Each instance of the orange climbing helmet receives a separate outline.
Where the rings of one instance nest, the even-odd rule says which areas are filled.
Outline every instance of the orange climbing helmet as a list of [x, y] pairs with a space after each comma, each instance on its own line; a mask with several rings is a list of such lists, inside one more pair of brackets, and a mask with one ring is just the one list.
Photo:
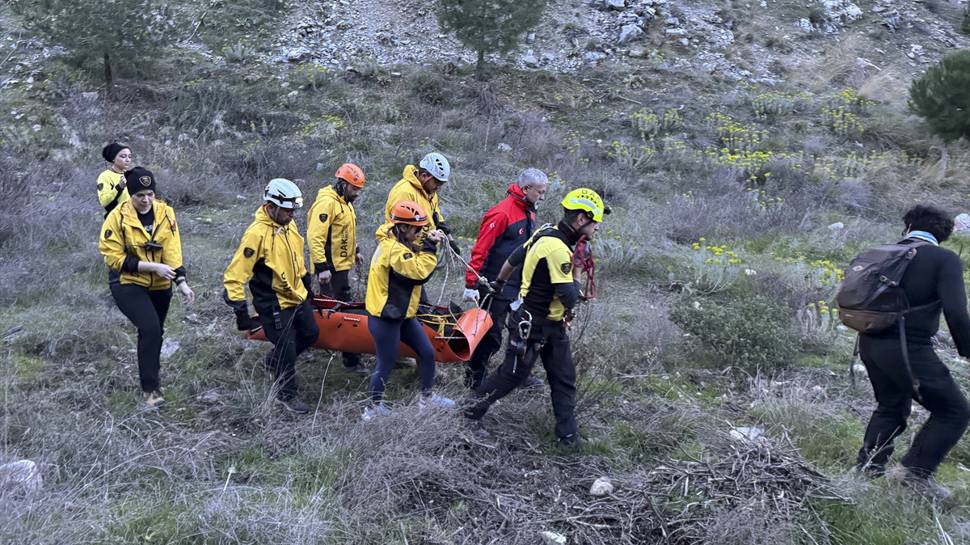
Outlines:
[[336, 178], [340, 179], [357, 188], [363, 188], [365, 183], [365, 176], [363, 170], [358, 166], [352, 163], [345, 163], [339, 167], [335, 174]]
[[390, 214], [390, 219], [393, 224], [404, 224], [418, 226], [426, 226], [429, 222], [429, 218], [419, 204], [413, 201], [401, 201], [394, 205]]

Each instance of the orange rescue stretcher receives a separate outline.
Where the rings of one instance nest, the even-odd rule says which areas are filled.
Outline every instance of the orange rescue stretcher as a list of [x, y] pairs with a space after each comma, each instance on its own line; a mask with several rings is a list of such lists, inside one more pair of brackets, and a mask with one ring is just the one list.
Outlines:
[[[422, 306], [419, 310], [418, 318], [434, 349], [436, 363], [467, 362], [477, 346], [492, 326], [492, 318], [485, 309], [475, 307], [456, 314], [446, 307], [436, 306], [430, 308]], [[340, 352], [376, 354], [375, 346], [367, 325], [368, 316], [363, 303], [347, 303], [321, 297], [314, 297], [310, 302], [320, 332], [314, 347]], [[261, 328], [246, 334], [248, 339], [267, 341], [266, 336]], [[415, 357], [415, 352], [402, 342], [400, 346], [400, 356]]]

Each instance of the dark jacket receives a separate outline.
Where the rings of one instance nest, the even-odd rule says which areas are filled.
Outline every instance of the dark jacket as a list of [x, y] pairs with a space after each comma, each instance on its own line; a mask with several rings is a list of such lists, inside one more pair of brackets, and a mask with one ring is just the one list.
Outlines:
[[[929, 345], [939, 328], [941, 310], [945, 318], [951, 335], [961, 356], [970, 358], [970, 315], [967, 310], [967, 301], [960, 258], [952, 251], [929, 244], [920, 246], [900, 284], [907, 297], [911, 307], [916, 307], [937, 301], [941, 304], [926, 309], [914, 311], [906, 315], [905, 326], [907, 343]], [[898, 326], [894, 326], [872, 337], [880, 338], [895, 338], [899, 336]], [[918, 242], [908, 238], [903, 244], [910, 244]]]

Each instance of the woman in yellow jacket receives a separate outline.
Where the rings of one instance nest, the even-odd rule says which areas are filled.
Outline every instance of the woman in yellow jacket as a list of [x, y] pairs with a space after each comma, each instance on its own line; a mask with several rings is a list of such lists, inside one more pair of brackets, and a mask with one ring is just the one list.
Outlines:
[[109, 287], [116, 304], [125, 316], [136, 326], [138, 333], [137, 355], [140, 381], [146, 405], [154, 409], [164, 403], [160, 388], [160, 354], [165, 321], [172, 296], [173, 281], [187, 305], [196, 297], [187, 282], [182, 256], [180, 236], [173, 209], [155, 197], [156, 182], [152, 173], [141, 167], [136, 167], [125, 173], [126, 192], [132, 197], [112, 210], [104, 220], [99, 241], [99, 249], [109, 269]]
[[455, 406], [452, 400], [432, 392], [435, 374], [434, 349], [416, 317], [422, 284], [426, 283], [435, 269], [437, 245], [445, 236], [437, 229], [428, 232], [419, 246], [416, 241], [429, 219], [423, 208], [413, 201], [402, 201], [393, 206], [389, 215], [390, 222], [380, 227], [377, 233], [378, 245], [371, 259], [365, 304], [368, 315], [368, 328], [374, 340], [377, 358], [376, 368], [371, 381], [369, 395], [373, 404], [364, 411], [363, 418], [368, 420], [391, 413], [383, 402], [385, 385], [399, 352], [399, 346], [402, 341], [418, 354], [418, 372], [421, 385], [420, 407], [435, 406], [449, 408]]
[[104, 147], [101, 155], [110, 166], [97, 177], [97, 191], [100, 204], [105, 210], [105, 218], [116, 207], [129, 199], [129, 193], [126, 188], [125, 172], [132, 167], [132, 152], [128, 146], [115, 142]]

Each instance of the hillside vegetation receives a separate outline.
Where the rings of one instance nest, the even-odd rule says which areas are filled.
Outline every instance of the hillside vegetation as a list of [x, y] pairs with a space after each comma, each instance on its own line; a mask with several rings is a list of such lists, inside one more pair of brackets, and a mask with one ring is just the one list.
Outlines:
[[[935, 544], [970, 542], [970, 442], [964, 438], [941, 469], [940, 480], [956, 491], [956, 507], [940, 511], [883, 481], [868, 482], [848, 475], [874, 402], [864, 376], [853, 387], [847, 372], [854, 338], [838, 326], [831, 306], [844, 264], [863, 247], [898, 236], [902, 209], [917, 201], [935, 202], [956, 212], [966, 205], [967, 142], [944, 144], [905, 109], [908, 84], [921, 67], [900, 51], [920, 42], [929, 61], [940, 51], [920, 28], [957, 28], [959, 12], [944, 1], [918, 4], [927, 24], [892, 32], [869, 19], [831, 34], [796, 35], [791, 25], [811, 12], [795, 2], [718, 2], [722, 20], [732, 20], [739, 40], [727, 51], [740, 65], [772, 67], [774, 80], [734, 79], [699, 69], [676, 42], [658, 44], [651, 55], [562, 73], [500, 64], [483, 83], [468, 64], [384, 65], [363, 59], [348, 70], [310, 62], [276, 63], [270, 51], [292, 5], [247, 1], [207, 3], [206, 25], [180, 25], [176, 44], [117, 73], [113, 87], [103, 87], [98, 69], [72, 62], [28, 31], [11, 10], [0, 6], [0, 303], [0, 462], [28, 458], [40, 464], [45, 482], [40, 492], [0, 489], [0, 543], [536, 544], [556, 533], [580, 544]], [[562, 195], [579, 185], [597, 189], [612, 208], [595, 246], [600, 299], [582, 307], [571, 333], [580, 380], [579, 419], [586, 442], [579, 453], [557, 449], [546, 392], [518, 392], [501, 402], [477, 430], [448, 412], [417, 413], [414, 370], [395, 370], [387, 396], [399, 410], [385, 421], [362, 423], [366, 385], [329, 353], [315, 350], [297, 362], [303, 397], [312, 401], [309, 417], [290, 417], [273, 404], [261, 362], [268, 345], [241, 339], [221, 298], [222, 273], [270, 178], [287, 176], [312, 198], [342, 161], [362, 165], [368, 181], [358, 205], [359, 239], [369, 255], [387, 192], [406, 166], [433, 149], [449, 156], [455, 177], [442, 191], [443, 206], [467, 253], [482, 215], [523, 167], [539, 167], [553, 180], [539, 220], [556, 222]], [[190, 281], [200, 298], [191, 308], [174, 303], [167, 323], [162, 375], [168, 406], [161, 412], [139, 410], [134, 330], [111, 301], [96, 239], [102, 216], [94, 191], [101, 146], [116, 139], [131, 144], [136, 162], [156, 172], [160, 193], [178, 212]], [[463, 281], [460, 263], [448, 260], [429, 286], [433, 301], [459, 301]], [[937, 347], [965, 389], [970, 375], [944, 331]], [[441, 391], [464, 398], [461, 365], [441, 365]], [[590, 485], [605, 475], [616, 489], [605, 498], [589, 495]], [[946, 244], [970, 261], [958, 236]], [[195, 14], [206, 8], [188, 1], [181, 10]]]

